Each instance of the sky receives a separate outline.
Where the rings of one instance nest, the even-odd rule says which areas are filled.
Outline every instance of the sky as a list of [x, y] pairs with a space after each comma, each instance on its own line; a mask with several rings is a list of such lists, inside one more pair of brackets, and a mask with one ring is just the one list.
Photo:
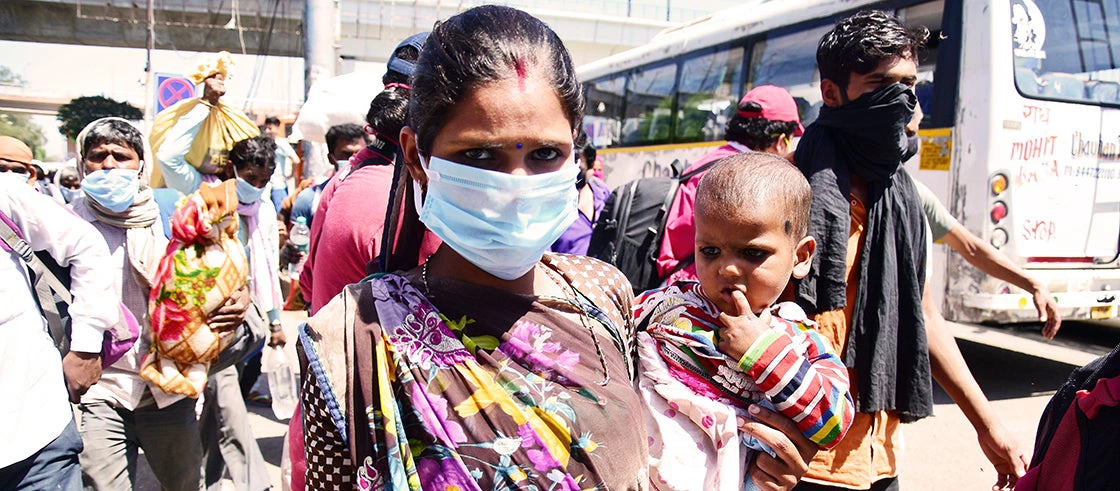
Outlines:
[[[7, 94], [54, 99], [69, 99], [81, 96], [102, 95], [118, 100], [127, 101], [142, 109], [145, 96], [145, 50], [141, 49], [4, 41], [0, 41], [0, 65], [7, 67], [28, 81], [22, 88], [0, 86], [0, 97]], [[261, 61], [261, 80], [257, 85], [253, 107], [269, 114], [294, 113], [303, 97], [303, 59], [270, 56]], [[237, 54], [231, 79], [227, 83], [227, 102], [241, 108], [252, 88], [257, 57]], [[206, 59], [208, 54], [184, 51], [154, 50], [153, 55], [153, 68], [156, 73], [184, 74]], [[46, 148], [48, 156], [61, 157], [65, 155], [65, 141], [57, 131], [57, 122], [53, 116], [36, 116], [32, 119], [43, 128], [48, 140]]]
[[[0, 65], [9, 68], [27, 81], [23, 88], [0, 86], [0, 97], [7, 95], [66, 100], [81, 96], [101, 95], [130, 103], [143, 109], [145, 105], [145, 53], [144, 49], [4, 41], [0, 41]], [[301, 58], [249, 56], [234, 54], [236, 65], [227, 84], [226, 103], [268, 115], [295, 114], [303, 97], [303, 62]], [[209, 54], [190, 51], [154, 50], [153, 55], [153, 72], [182, 75], [204, 61]], [[48, 157], [66, 158], [66, 141], [57, 131], [57, 122], [54, 116], [34, 116], [32, 120], [39, 124], [47, 138], [46, 148]], [[688, 7], [697, 10], [716, 10], [734, 4], [736, 0], [713, 0]], [[544, 8], [560, 3], [554, 0], [524, 0], [509, 2], [520, 6]], [[382, 63], [352, 63], [357, 71], [373, 70], [384, 71]], [[666, 4], [653, 0], [640, 0], [633, 3], [643, 8], [658, 8]], [[252, 98], [253, 108], [246, 107], [245, 101]], [[576, 10], [584, 0], [574, 0]]]

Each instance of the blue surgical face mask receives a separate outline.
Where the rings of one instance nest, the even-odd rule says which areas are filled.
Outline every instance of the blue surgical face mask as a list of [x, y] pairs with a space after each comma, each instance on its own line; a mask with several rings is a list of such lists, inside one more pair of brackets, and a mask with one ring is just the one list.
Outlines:
[[79, 195], [82, 189], [73, 189], [64, 187], [60, 187], [59, 190], [61, 195], [66, 203], [68, 204], [74, 201]]
[[526, 274], [577, 217], [577, 191], [574, 185], [579, 170], [577, 166], [569, 163], [561, 170], [544, 174], [523, 176], [485, 170], [432, 157], [427, 169], [428, 183], [419, 218], [428, 228], [468, 261], [494, 276], [504, 280], [513, 280]]
[[[236, 192], [239, 202], [246, 204], [253, 204], [262, 199], [264, 188], [258, 188], [254, 186], [247, 181], [239, 177], [236, 177]], [[235, 177], [236, 175], [236, 168], [235, 170]]]
[[139, 190], [139, 170], [133, 169], [108, 169], [91, 172], [85, 175], [80, 184], [82, 191], [90, 198], [105, 208], [115, 213], [123, 212], [132, 204]]

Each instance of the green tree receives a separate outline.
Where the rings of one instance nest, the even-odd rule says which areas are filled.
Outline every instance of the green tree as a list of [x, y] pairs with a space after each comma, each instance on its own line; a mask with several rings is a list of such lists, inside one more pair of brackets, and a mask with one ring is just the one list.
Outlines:
[[45, 158], [45, 152], [44, 145], [46, 140], [40, 127], [30, 120], [29, 116], [25, 114], [13, 113], [0, 113], [0, 135], [13, 137], [25, 143], [32, 149], [34, 157], [41, 160]]
[[26, 85], [26, 80], [18, 73], [5, 66], [0, 66], [0, 85], [14, 86], [19, 87]]
[[84, 127], [95, 120], [106, 117], [118, 117], [128, 120], [139, 120], [143, 118], [141, 110], [125, 102], [121, 102], [102, 96], [84, 96], [72, 100], [59, 108], [57, 117], [60, 122], [60, 132], [70, 138], [75, 138]]

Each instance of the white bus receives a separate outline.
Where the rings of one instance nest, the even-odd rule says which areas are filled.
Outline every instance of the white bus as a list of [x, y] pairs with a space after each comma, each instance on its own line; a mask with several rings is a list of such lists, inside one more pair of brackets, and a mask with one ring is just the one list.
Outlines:
[[[584, 128], [605, 159], [606, 181], [614, 187], [639, 177], [671, 174], [674, 160], [683, 167], [719, 144], [728, 118], [740, 97], [754, 85], [782, 85], [795, 96], [804, 125], [811, 123], [822, 104], [815, 58], [818, 40], [841, 18], [863, 8], [887, 10], [909, 24], [922, 24], [931, 31], [931, 42], [920, 60], [917, 93], [924, 112], [921, 154], [906, 165], [911, 174], [932, 188], [965, 227], [992, 244], [1048, 286], [1066, 319], [1103, 319], [1116, 317], [1120, 280], [1120, 0], [944, 0], [928, 1], [812, 0], [758, 0], [661, 33], [648, 44], [579, 68], [587, 99]], [[1018, 288], [980, 273], [944, 246], [935, 246], [933, 285], [947, 319], [970, 322], [1014, 322], [1038, 319], [1030, 296]]]

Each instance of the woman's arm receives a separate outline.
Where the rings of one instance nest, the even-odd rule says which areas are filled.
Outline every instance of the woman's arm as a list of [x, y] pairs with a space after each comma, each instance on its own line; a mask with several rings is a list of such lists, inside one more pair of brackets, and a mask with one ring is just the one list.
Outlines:
[[748, 472], [754, 483], [761, 489], [767, 491], [782, 491], [792, 489], [807, 471], [810, 462], [818, 450], [818, 446], [803, 435], [797, 426], [790, 418], [753, 404], [750, 408], [751, 415], [758, 420], [742, 421], [739, 428], [767, 445], [776, 452], [774, 457], [765, 452], [759, 452]]
[[202, 182], [202, 175], [198, 170], [186, 161], [186, 157], [203, 123], [210, 113], [210, 106], [200, 103], [177, 121], [167, 133], [163, 142], [155, 156], [155, 160], [160, 169], [167, 186], [184, 194], [189, 194], [197, 190]]

